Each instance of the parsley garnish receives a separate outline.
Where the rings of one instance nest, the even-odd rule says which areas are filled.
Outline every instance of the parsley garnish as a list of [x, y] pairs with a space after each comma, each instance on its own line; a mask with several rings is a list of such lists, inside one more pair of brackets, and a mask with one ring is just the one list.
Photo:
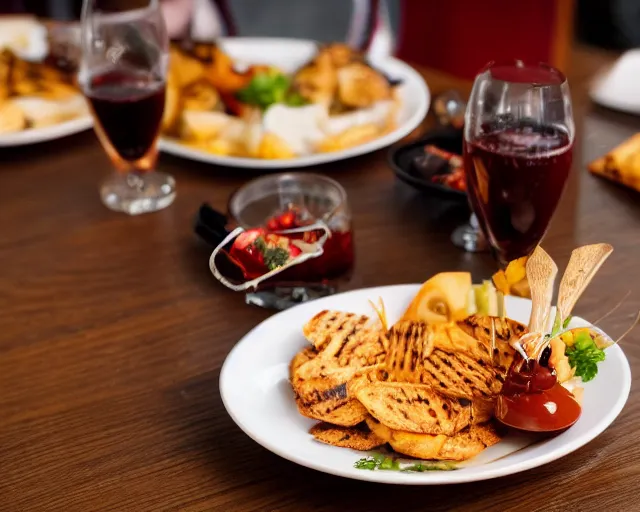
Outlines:
[[282, 103], [291, 106], [302, 106], [308, 102], [298, 93], [291, 90], [291, 80], [286, 76], [276, 71], [270, 71], [265, 73], [261, 73], [254, 76], [247, 86], [237, 92], [236, 96], [242, 102], [256, 106], [263, 110], [276, 103]]
[[406, 466], [402, 467], [398, 459], [380, 454], [375, 454], [372, 456], [360, 459], [353, 464], [356, 469], [369, 470], [382, 470], [408, 472], [415, 472], [436, 471], [441, 470], [448, 471], [458, 469], [453, 463], [445, 462], [425, 463], [419, 462]]
[[378, 469], [386, 458], [383, 454], [376, 454], [375, 455], [368, 457], [360, 459], [354, 463], [354, 467], [357, 469], [373, 470]]
[[283, 266], [289, 261], [289, 252], [285, 249], [281, 247], [269, 247], [263, 237], [258, 237], [252, 244], [262, 253], [265, 266], [270, 270], [273, 270]]
[[402, 468], [401, 471], [406, 472], [415, 472], [438, 471], [449, 471], [458, 469], [453, 463], [445, 462], [440, 462], [427, 464], [421, 462]]
[[598, 348], [591, 336], [586, 332], [580, 332], [576, 337], [573, 345], [566, 348], [565, 353], [568, 357], [570, 366], [575, 368], [575, 375], [581, 377], [584, 382], [588, 382], [594, 378], [598, 372], [597, 363], [605, 360], [605, 353], [603, 349]]

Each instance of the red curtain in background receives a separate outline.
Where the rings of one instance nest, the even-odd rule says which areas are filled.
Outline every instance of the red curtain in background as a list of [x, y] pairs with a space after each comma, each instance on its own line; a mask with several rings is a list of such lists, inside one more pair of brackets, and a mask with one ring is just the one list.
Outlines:
[[530, 62], [546, 62], [562, 69], [566, 67], [573, 26], [573, 0], [402, 0], [402, 8], [398, 49], [397, 53], [399, 57], [410, 62], [438, 69], [466, 79], [473, 79], [476, 74], [488, 61], [518, 58]]

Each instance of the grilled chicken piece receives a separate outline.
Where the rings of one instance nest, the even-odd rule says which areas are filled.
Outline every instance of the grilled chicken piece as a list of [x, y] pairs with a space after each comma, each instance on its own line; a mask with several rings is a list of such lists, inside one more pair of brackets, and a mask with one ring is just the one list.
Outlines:
[[362, 422], [368, 415], [367, 410], [358, 400], [344, 396], [342, 398], [337, 392], [335, 398], [328, 398], [322, 401], [306, 403], [300, 398], [296, 398], [296, 404], [301, 415], [309, 418], [327, 422], [336, 425], [348, 427], [354, 426]]
[[316, 315], [308, 322], [303, 327], [303, 334], [307, 339], [316, 349], [321, 350], [325, 348], [330, 342], [333, 342], [333, 346], [330, 350], [331, 355], [336, 355], [340, 350], [344, 343], [360, 333], [368, 334], [378, 338], [379, 330], [373, 328], [368, 325], [369, 321], [369, 317], [346, 312], [324, 310]]
[[361, 423], [353, 427], [340, 427], [323, 422], [316, 425], [310, 429], [309, 433], [313, 435], [316, 440], [330, 445], [364, 451], [373, 449], [386, 443], [370, 430], [366, 423]]
[[452, 435], [466, 427], [471, 423], [471, 402], [464, 406], [457, 399], [446, 397], [433, 390], [430, 386], [400, 383], [376, 382], [357, 391], [356, 396], [372, 416], [391, 429], [419, 433]]
[[299, 368], [305, 363], [315, 358], [318, 354], [317, 350], [314, 347], [310, 346], [304, 348], [294, 356], [290, 363], [289, 372], [290, 380], [293, 380], [294, 375]]
[[[470, 355], [481, 357], [486, 362], [491, 364], [505, 374], [512, 362], [516, 352], [509, 344], [520, 339], [528, 331], [526, 326], [511, 319], [473, 315], [457, 323], [458, 328], [477, 342], [476, 347], [472, 350]], [[459, 340], [464, 337], [457, 332], [455, 339]]]
[[381, 332], [367, 325], [368, 318], [348, 313], [323, 311], [306, 324], [303, 330], [304, 334], [316, 346], [305, 349], [295, 357], [290, 366], [290, 378], [300, 413], [306, 416], [339, 425], [351, 426], [363, 421], [367, 410], [348, 391], [347, 384], [353, 379], [382, 363], [386, 355], [386, 339]]
[[493, 426], [488, 423], [483, 425], [473, 425], [468, 427], [452, 436], [420, 434], [396, 431], [392, 431], [389, 443], [396, 452], [421, 459], [462, 461], [474, 457], [486, 448], [499, 442], [501, 438]]
[[[430, 385], [444, 395], [472, 400], [478, 397], [488, 399], [500, 392], [508, 366], [500, 365], [495, 368], [491, 362], [491, 351], [490, 342], [472, 337], [456, 324], [447, 324], [427, 325], [423, 323], [403, 321], [395, 325], [388, 333], [389, 347], [385, 368], [390, 381]], [[501, 352], [499, 356], [501, 361], [512, 358], [513, 349], [506, 343], [501, 342], [498, 334], [503, 334], [501, 320], [496, 318], [496, 346]], [[474, 325], [472, 319], [469, 325]]]
[[375, 102], [391, 98], [391, 87], [387, 79], [383, 75], [366, 64], [361, 62], [353, 62], [341, 68], [340, 68], [337, 74], [338, 92], [338, 100], [343, 104], [349, 107], [358, 108], [363, 108], [371, 106]]
[[320, 49], [318, 55], [321, 56], [327, 55], [329, 56], [334, 67], [340, 68], [354, 61], [361, 60], [361, 56], [349, 46], [343, 43], [332, 43]]
[[435, 350], [429, 358], [423, 362], [423, 370], [416, 381], [433, 387], [445, 395], [472, 400], [477, 397], [486, 399], [496, 395], [500, 392], [505, 377], [489, 365], [485, 364], [482, 360], [477, 360], [463, 353], [448, 353], [441, 350]]
[[420, 374], [424, 367], [424, 363], [430, 356], [434, 348], [433, 337], [426, 323], [406, 321], [395, 324], [388, 332], [389, 348], [386, 359], [386, 369], [395, 381], [408, 382], [416, 382], [416, 376]]
[[[363, 405], [354, 399], [354, 395], [349, 392], [348, 385], [351, 379], [357, 376], [361, 369], [354, 367], [339, 368], [334, 366], [333, 369], [321, 374], [315, 372], [319, 367], [309, 367], [309, 365], [319, 360], [319, 357], [304, 364], [295, 372], [291, 381], [296, 397], [296, 403], [301, 414], [307, 417], [345, 426], [351, 426], [363, 421], [367, 413]], [[305, 370], [309, 370], [310, 375], [305, 375]]]
[[299, 94], [312, 103], [322, 103], [329, 105], [332, 101], [337, 89], [338, 82], [337, 71], [333, 63], [333, 58], [331, 54], [327, 53], [320, 53], [312, 62], [299, 69], [294, 76], [293, 81], [294, 88], [299, 92]]

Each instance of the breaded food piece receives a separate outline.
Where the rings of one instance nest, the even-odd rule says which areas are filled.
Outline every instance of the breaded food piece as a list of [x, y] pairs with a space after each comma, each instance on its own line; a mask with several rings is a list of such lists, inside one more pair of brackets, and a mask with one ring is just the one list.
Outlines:
[[310, 320], [303, 328], [303, 333], [313, 344], [310, 348], [295, 357], [290, 366], [291, 371], [290, 380], [296, 396], [296, 402], [302, 415], [336, 424], [350, 426], [363, 421], [367, 413], [363, 405], [349, 391], [348, 385], [351, 380], [381, 364], [386, 356], [385, 337], [381, 332], [368, 325], [368, 318], [347, 313], [323, 311]]
[[491, 423], [480, 425], [473, 425], [468, 427], [452, 436], [419, 434], [396, 431], [392, 432], [389, 442], [393, 449], [399, 453], [420, 459], [461, 461], [469, 459], [477, 455], [486, 448], [499, 442], [501, 438]]
[[0, 133], [9, 133], [23, 130], [27, 125], [27, 120], [22, 110], [12, 101], [8, 100], [9, 101], [0, 101]]
[[316, 425], [310, 429], [309, 433], [313, 435], [316, 440], [330, 445], [364, 451], [374, 449], [386, 443], [381, 439], [367, 427], [367, 423], [361, 423], [353, 427], [340, 427], [323, 422]]
[[318, 354], [317, 350], [313, 346], [308, 346], [303, 348], [300, 352], [298, 352], [290, 362], [289, 371], [290, 379], [293, 379], [295, 373], [298, 369], [303, 364], [315, 358]]
[[326, 346], [337, 336], [344, 340], [367, 328], [369, 317], [348, 312], [323, 310], [310, 319], [303, 327], [303, 334], [308, 341], [315, 346], [316, 349], [321, 350]]
[[389, 347], [385, 363], [386, 369], [395, 381], [406, 382], [420, 382], [418, 375], [423, 368], [423, 363], [432, 354], [434, 347], [433, 337], [426, 322], [400, 321], [391, 328], [388, 333]]
[[348, 45], [343, 43], [332, 43], [320, 48], [318, 55], [327, 55], [329, 56], [334, 67], [340, 68], [357, 60], [362, 60], [361, 54], [359, 54]]
[[363, 144], [376, 138], [382, 134], [382, 131], [376, 123], [367, 123], [353, 126], [337, 134], [328, 136], [318, 144], [318, 151], [323, 152], [330, 152], [339, 151]]
[[417, 433], [453, 435], [467, 426], [471, 423], [471, 409], [470, 402], [463, 406], [460, 401], [454, 398], [449, 398], [437, 392], [429, 386], [401, 383], [375, 382], [355, 392], [356, 397], [366, 408], [370, 415], [391, 429]]
[[640, 132], [625, 141], [604, 156], [592, 162], [588, 167], [589, 171], [594, 174], [620, 184], [625, 185], [640, 191]]
[[377, 101], [383, 100], [391, 98], [391, 87], [385, 76], [368, 65], [362, 62], [352, 62], [340, 68], [337, 73], [338, 91], [338, 100], [344, 105], [355, 108], [361, 108], [368, 107]]
[[344, 396], [339, 396], [334, 399], [327, 399], [314, 403], [305, 403], [299, 398], [296, 399], [296, 404], [301, 415], [310, 418], [341, 426], [349, 427], [354, 426], [364, 421], [368, 414], [366, 408], [358, 401]]
[[[510, 344], [520, 339], [528, 330], [525, 325], [510, 319], [476, 315], [473, 315], [457, 323], [457, 327], [478, 343], [470, 350], [470, 354], [486, 363], [490, 363], [505, 375], [515, 355], [515, 351]], [[457, 336], [456, 341], [463, 337]]]
[[322, 103], [327, 105], [331, 104], [338, 87], [338, 82], [337, 71], [333, 61], [333, 56], [329, 53], [319, 53], [313, 61], [302, 67], [294, 74], [293, 81], [293, 85], [296, 91], [305, 99], [313, 103]]

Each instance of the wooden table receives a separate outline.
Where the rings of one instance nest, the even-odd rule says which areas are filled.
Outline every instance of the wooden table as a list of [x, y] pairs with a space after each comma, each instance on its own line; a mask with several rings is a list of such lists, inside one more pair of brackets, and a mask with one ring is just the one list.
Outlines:
[[[223, 208], [230, 193], [252, 175], [242, 170], [223, 170], [163, 156], [160, 166], [178, 179], [178, 197], [174, 205], [160, 213], [131, 218], [110, 212], [98, 200], [98, 182], [109, 165], [92, 133], [88, 133], [38, 146], [0, 151], [0, 511], [184, 510], [191, 511], [293, 511], [498, 510], [502, 511], [639, 510], [635, 496], [640, 476], [640, 447], [635, 437], [640, 419], [640, 397], [634, 392], [619, 419], [597, 439], [567, 458], [521, 474], [482, 483], [430, 488], [391, 487], [346, 480], [305, 469], [273, 455], [246, 437], [225, 412], [217, 389], [221, 363], [237, 339], [272, 313], [244, 304], [243, 297], [221, 287], [208, 272], [208, 250], [195, 239], [191, 227], [193, 215], [204, 200]], [[612, 242], [616, 250], [576, 309], [586, 318], [598, 318], [630, 289], [632, 293], [619, 313], [602, 326], [615, 336], [630, 324], [629, 315], [640, 308], [640, 284], [638, 280], [640, 209], [637, 194], [589, 176], [584, 164], [640, 129], [638, 120], [592, 108], [586, 99], [586, 79], [611, 56], [576, 49], [571, 77], [581, 144], [571, 181], [544, 245], [560, 264], [566, 263], [571, 248], [589, 242]], [[450, 245], [450, 232], [468, 216], [464, 208], [432, 200], [395, 180], [386, 163], [385, 150], [367, 156], [318, 168], [343, 183], [350, 196], [356, 228], [357, 267], [349, 288], [419, 282], [440, 270], [471, 270], [477, 279], [487, 277], [495, 267], [489, 256], [467, 254]], [[637, 332], [623, 342], [635, 375], [640, 374], [640, 336]], [[457, 83], [436, 73], [425, 73], [435, 92]]]

